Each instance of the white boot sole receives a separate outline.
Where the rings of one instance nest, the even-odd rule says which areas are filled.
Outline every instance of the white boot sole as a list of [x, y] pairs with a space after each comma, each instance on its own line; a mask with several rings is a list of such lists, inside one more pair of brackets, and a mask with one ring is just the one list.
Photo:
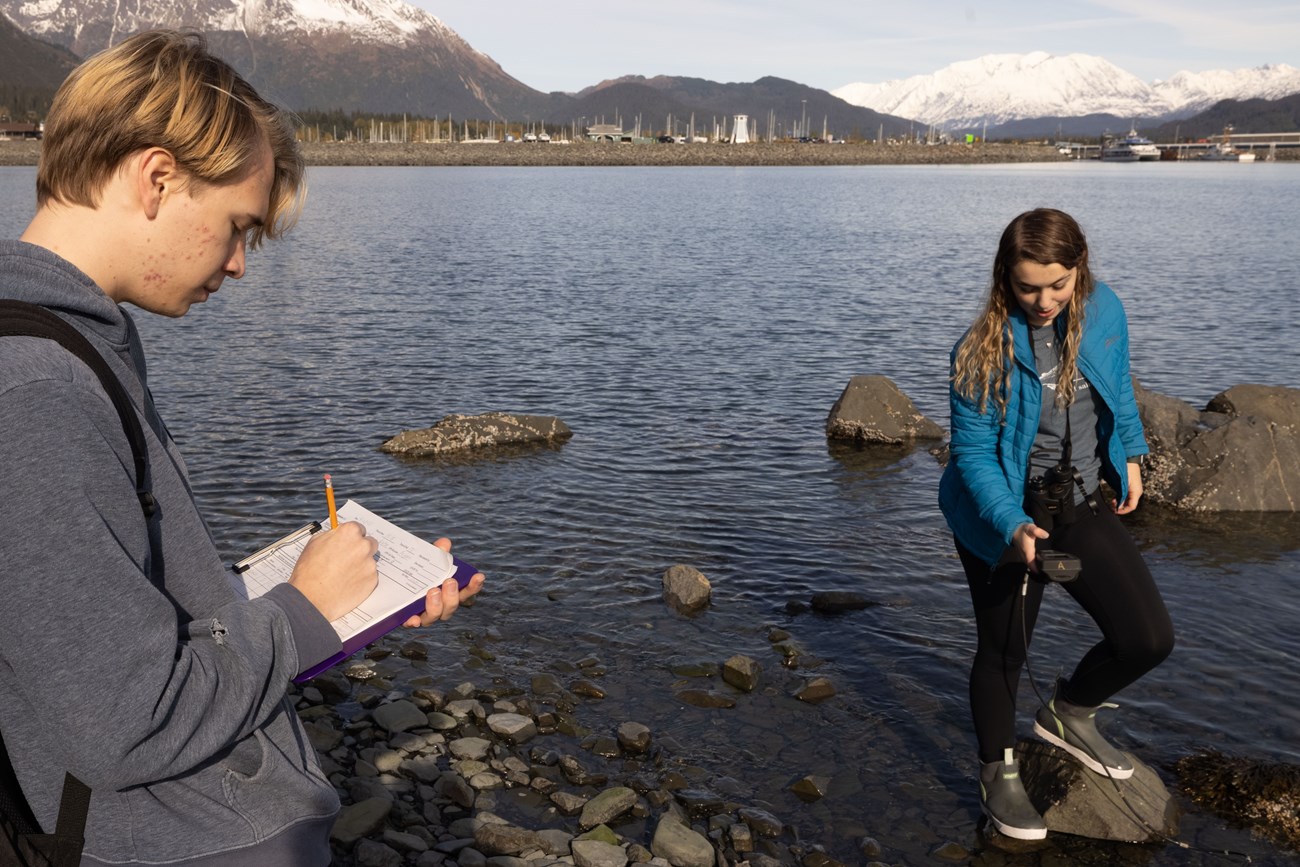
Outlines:
[[1038, 840], [1045, 839], [1047, 835], [1047, 828], [1033, 829], [1020, 828], [1004, 824], [984, 807], [983, 811], [997, 830], [1005, 836], [1021, 840]]
[[1134, 773], [1134, 768], [1107, 768], [1085, 751], [1071, 745], [1036, 721], [1034, 725], [1035, 734], [1050, 743], [1061, 748], [1078, 760], [1088, 769], [1101, 776], [1118, 780], [1129, 779]]

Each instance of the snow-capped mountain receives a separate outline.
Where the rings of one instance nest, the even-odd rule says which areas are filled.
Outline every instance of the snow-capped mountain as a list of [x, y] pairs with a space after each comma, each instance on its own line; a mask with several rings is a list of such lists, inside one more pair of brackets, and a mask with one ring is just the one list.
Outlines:
[[1107, 114], [1130, 118], [1169, 119], [1193, 115], [1224, 99], [1276, 98], [1300, 92], [1300, 70], [1286, 65], [1274, 65], [1239, 71], [1181, 72], [1167, 80], [1147, 83], [1100, 57], [1081, 54], [1058, 56], [1038, 53], [990, 55], [953, 64], [933, 74], [875, 84], [857, 83], [843, 86], [831, 92], [850, 103], [948, 128], [971, 128], [986, 123], [991, 126], [1019, 119]]
[[508, 75], [489, 56], [476, 50], [436, 17], [398, 0], [0, 0], [0, 12], [29, 34], [85, 56], [116, 43], [130, 34], [159, 26], [204, 31], [216, 51], [246, 73], [254, 84], [282, 103], [303, 108], [385, 111], [424, 111], [484, 119], [529, 114], [548, 98]]

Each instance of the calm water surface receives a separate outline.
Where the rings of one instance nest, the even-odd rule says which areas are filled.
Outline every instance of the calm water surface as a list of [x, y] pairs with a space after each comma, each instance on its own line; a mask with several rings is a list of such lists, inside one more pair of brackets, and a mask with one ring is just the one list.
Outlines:
[[[154, 392], [183, 448], [222, 552], [233, 559], [321, 511], [320, 473], [332, 472], [339, 491], [427, 536], [446, 534], [491, 577], [478, 605], [425, 634], [440, 683], [499, 678], [526, 686], [527, 675], [598, 657], [608, 698], [582, 706], [582, 721], [602, 734], [631, 718], [676, 741], [701, 784], [771, 810], [850, 864], [860, 835], [879, 838], [889, 863], [922, 864], [946, 840], [978, 848], [975, 747], [964, 693], [973, 640], [964, 580], [934, 498], [941, 468], [926, 451], [875, 453], [827, 445], [822, 429], [827, 412], [852, 374], [889, 375], [933, 419], [946, 425], [946, 352], [977, 311], [1000, 230], [1019, 211], [1046, 204], [1073, 212], [1090, 236], [1095, 272], [1119, 291], [1130, 313], [1134, 372], [1146, 386], [1199, 404], [1238, 382], [1300, 385], [1296, 300], [1300, 165], [1048, 165], [1044, 166], [679, 169], [313, 169], [309, 208], [294, 235], [252, 256], [249, 274], [177, 323], [142, 314]], [[1107, 731], [1166, 775], [1178, 757], [1207, 746], [1258, 760], [1300, 762], [1296, 675], [1300, 525], [1294, 516], [1176, 517], [1148, 508], [1129, 521], [1165, 593], [1181, 642], [1164, 666], [1123, 693]], [[463, 463], [402, 461], [375, 450], [387, 436], [456, 414], [495, 410], [557, 414], [576, 432], [565, 446]], [[766, 687], [729, 710], [694, 709], [672, 698], [687, 681], [668, 670], [673, 662], [720, 662], [739, 652], [762, 661]], [[1064, 593], [1049, 593], [1030, 664], [1044, 688], [1096, 638]], [[662, 570], [679, 561], [701, 569], [715, 588], [711, 612], [690, 621], [667, 613], [659, 595]], [[1284, 855], [1195, 810], [1183, 819], [1183, 839], [1281, 864]], [[0, 231], [13, 237], [31, 214], [32, 169], [0, 169]], [[859, 590], [882, 605], [836, 618], [790, 613], [786, 605], [827, 589]], [[1097, 863], [1220, 864], [1224, 859], [1168, 848], [1110, 847]], [[840, 695], [815, 707], [789, 696], [811, 674], [830, 676]], [[787, 629], [803, 652], [801, 668], [786, 670], [766, 639], [772, 625]], [[809, 772], [831, 777], [830, 795], [807, 806], [786, 789]], [[485, 644], [495, 660], [467, 657], [466, 644]]]

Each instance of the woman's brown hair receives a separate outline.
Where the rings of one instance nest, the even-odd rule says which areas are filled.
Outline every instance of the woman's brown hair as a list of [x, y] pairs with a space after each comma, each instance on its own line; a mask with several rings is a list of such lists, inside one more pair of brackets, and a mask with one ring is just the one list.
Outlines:
[[1089, 268], [1087, 243], [1083, 231], [1071, 216], [1059, 210], [1040, 208], [1020, 214], [1004, 229], [994, 262], [989, 294], [984, 308], [962, 341], [955, 360], [952, 381], [955, 393], [977, 404], [983, 413], [991, 400], [997, 406], [1000, 418], [1005, 418], [1011, 375], [1015, 360], [1011, 326], [1012, 311], [1017, 309], [1013, 270], [1021, 262], [1030, 261], [1043, 265], [1058, 264], [1068, 269], [1077, 269], [1073, 294], [1063, 314], [1065, 329], [1056, 397], [1058, 405], [1067, 406], [1073, 401], [1078, 352], [1083, 329], [1084, 306], [1094, 287], [1094, 280]]

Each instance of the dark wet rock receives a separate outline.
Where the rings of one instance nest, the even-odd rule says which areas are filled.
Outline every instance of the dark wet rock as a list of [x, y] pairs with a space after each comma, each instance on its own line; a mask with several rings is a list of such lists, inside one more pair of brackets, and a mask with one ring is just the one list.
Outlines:
[[422, 711], [412, 702], [404, 699], [375, 707], [371, 715], [375, 722], [389, 732], [400, 732], [415, 728], [426, 726], [428, 722], [426, 713]]
[[607, 824], [630, 810], [637, 801], [637, 793], [630, 788], [624, 787], [613, 787], [602, 792], [591, 799], [583, 806], [579, 820], [579, 828], [585, 831], [598, 825]]
[[331, 839], [346, 845], [377, 831], [382, 827], [392, 808], [392, 799], [376, 797], [363, 800], [357, 803], [343, 807], [335, 821], [331, 831]]
[[779, 837], [784, 829], [783, 823], [771, 813], [754, 807], [747, 807], [738, 810], [738, 816], [758, 837], [774, 838]]
[[358, 661], [346, 666], [343, 672], [348, 679], [358, 681], [365, 681], [373, 678], [377, 676], [377, 672], [374, 667], [365, 662]]
[[381, 444], [381, 451], [413, 457], [427, 457], [500, 446], [563, 442], [572, 436], [572, 431], [564, 422], [555, 417], [497, 412], [490, 412], [475, 416], [456, 414], [448, 415], [429, 428], [405, 431]]
[[813, 802], [819, 800], [826, 795], [830, 784], [830, 778], [822, 775], [807, 775], [790, 786], [790, 790], [804, 802]]
[[753, 830], [744, 822], [735, 822], [727, 830], [727, 836], [733, 850], [740, 854], [751, 852], [754, 848]]
[[1091, 772], [1059, 748], [1039, 741], [1025, 739], [1017, 747], [1023, 782], [1032, 802], [1040, 811], [1049, 830], [1095, 839], [1134, 842], [1155, 842], [1178, 834], [1178, 806], [1154, 770], [1127, 753], [1135, 768], [1132, 778], [1113, 781]]
[[791, 616], [797, 616], [808, 611], [809, 607], [808, 603], [800, 599], [790, 599], [785, 604], [784, 608], [786, 613]]
[[883, 853], [883, 849], [880, 843], [874, 837], [864, 837], [859, 841], [858, 846], [859, 853], [865, 858], [876, 859], [880, 857]]
[[436, 731], [448, 731], [454, 729], [458, 724], [454, 717], [440, 711], [437, 711], [426, 714], [427, 725]]
[[343, 734], [334, 729], [326, 720], [304, 723], [304, 728], [313, 747], [323, 753], [327, 753], [335, 748], [342, 742]]
[[448, 748], [450, 752], [456, 759], [481, 761], [486, 757], [491, 746], [491, 742], [483, 738], [475, 737], [463, 737], [450, 741]]
[[560, 813], [567, 816], [574, 815], [580, 812], [587, 799], [581, 796], [568, 792], [560, 791], [552, 794], [549, 799]]
[[494, 713], [487, 718], [487, 723], [492, 732], [513, 744], [523, 744], [537, 735], [537, 727], [531, 718], [517, 713]]
[[596, 840], [612, 844], [619, 844], [619, 836], [611, 829], [607, 825], [600, 824], [575, 837], [575, 840]]
[[825, 700], [835, 695], [836, 691], [830, 680], [823, 677], [818, 677], [810, 680], [794, 693], [795, 697], [803, 701], [815, 704]]
[[402, 645], [399, 652], [402, 657], [413, 660], [420, 661], [426, 660], [428, 655], [427, 649], [423, 643], [418, 641], [408, 641]]
[[730, 697], [711, 690], [697, 689], [685, 689], [674, 694], [678, 700], [696, 707], [707, 708], [732, 708], [736, 706], [736, 701]]
[[920, 413], [911, 400], [887, 377], [875, 375], [853, 376], [832, 408], [826, 422], [826, 433], [829, 438], [851, 440], [862, 444], [903, 445], [918, 440], [942, 439], [945, 435], [944, 429]]
[[1144, 470], [1144, 492], [1149, 501], [1191, 511], [1271, 511], [1294, 512], [1300, 509], [1300, 389], [1277, 386], [1237, 385], [1215, 396], [1202, 412], [1180, 400], [1146, 390], [1134, 380], [1134, 387], [1150, 450]]
[[575, 695], [586, 698], [597, 699], [602, 699], [606, 697], [606, 692], [600, 687], [588, 680], [578, 680], [570, 685], [569, 690]]
[[631, 722], [624, 722], [617, 729], [617, 739], [622, 749], [635, 754], [643, 753], [649, 748], [651, 741], [651, 734], [650, 729], [641, 723]]
[[745, 692], [750, 692], [755, 689], [759, 681], [761, 673], [761, 667], [757, 661], [747, 656], [741, 655], [735, 655], [727, 660], [722, 667], [722, 677], [725, 682]]
[[862, 610], [880, 604], [858, 593], [851, 591], [821, 591], [813, 594], [811, 601], [812, 610], [822, 613], [833, 614]]
[[546, 844], [534, 831], [506, 824], [486, 823], [476, 828], [473, 833], [475, 846], [478, 850], [487, 855], [516, 855], [529, 850], [542, 850]]
[[404, 862], [402, 854], [384, 843], [368, 839], [361, 839], [357, 845], [355, 851], [356, 863], [361, 867], [400, 867]]
[[383, 832], [382, 842], [400, 853], [420, 853], [429, 850], [429, 843], [419, 835], [390, 829]]
[[655, 856], [665, 859], [675, 867], [713, 867], [715, 860], [714, 848], [707, 838], [691, 829], [670, 815], [664, 815], [656, 827], [650, 849]]
[[686, 812], [687, 816], [693, 820], [713, 817], [723, 812], [726, 808], [726, 804], [722, 797], [714, 792], [702, 789], [682, 789], [674, 792], [674, 797]]
[[824, 852], [815, 850], [808, 853], [801, 859], [800, 864], [804, 867], [844, 867], [843, 863], [829, 856]]
[[532, 692], [538, 696], [550, 696], [563, 694], [564, 690], [559, 680], [555, 675], [548, 673], [536, 674], [531, 678], [530, 687]]
[[710, 601], [711, 589], [710, 583], [704, 575], [689, 565], [678, 564], [668, 568], [663, 575], [663, 597], [670, 606], [680, 613], [689, 615], [697, 613], [707, 607]]
[[679, 677], [710, 677], [717, 676], [720, 672], [719, 666], [712, 662], [690, 661], [676, 662], [669, 665], [670, 672]]
[[1213, 750], [1181, 758], [1176, 766], [1182, 789], [1198, 804], [1235, 823], [1249, 827], [1278, 844], [1300, 852], [1300, 765], [1265, 762], [1230, 756]]
[[473, 806], [475, 799], [475, 792], [460, 775], [453, 772], [443, 774], [434, 785], [435, 793], [446, 798], [461, 807], [467, 809]]
[[791, 634], [787, 631], [778, 627], [772, 627], [767, 634], [767, 640], [771, 643], [775, 643], [787, 640], [791, 638]]
[[537, 833], [543, 844], [543, 850], [546, 854], [556, 857], [561, 857], [570, 853], [570, 844], [574, 838], [573, 835], [561, 829], [545, 829]]
[[319, 691], [323, 699], [332, 703], [346, 700], [351, 693], [352, 685], [345, 674], [335, 667], [311, 679], [307, 684]]
[[971, 854], [967, 848], [955, 842], [946, 842], [935, 848], [931, 853], [934, 857], [944, 861], [955, 863], [964, 862], [970, 858]]
[[800, 668], [800, 663], [803, 653], [802, 649], [790, 641], [774, 644], [773, 648], [780, 656], [781, 665], [785, 668], [793, 670]]
[[642, 864], [650, 862], [654, 857], [648, 848], [638, 843], [633, 842], [628, 844], [625, 850], [629, 863], [636, 864]]

